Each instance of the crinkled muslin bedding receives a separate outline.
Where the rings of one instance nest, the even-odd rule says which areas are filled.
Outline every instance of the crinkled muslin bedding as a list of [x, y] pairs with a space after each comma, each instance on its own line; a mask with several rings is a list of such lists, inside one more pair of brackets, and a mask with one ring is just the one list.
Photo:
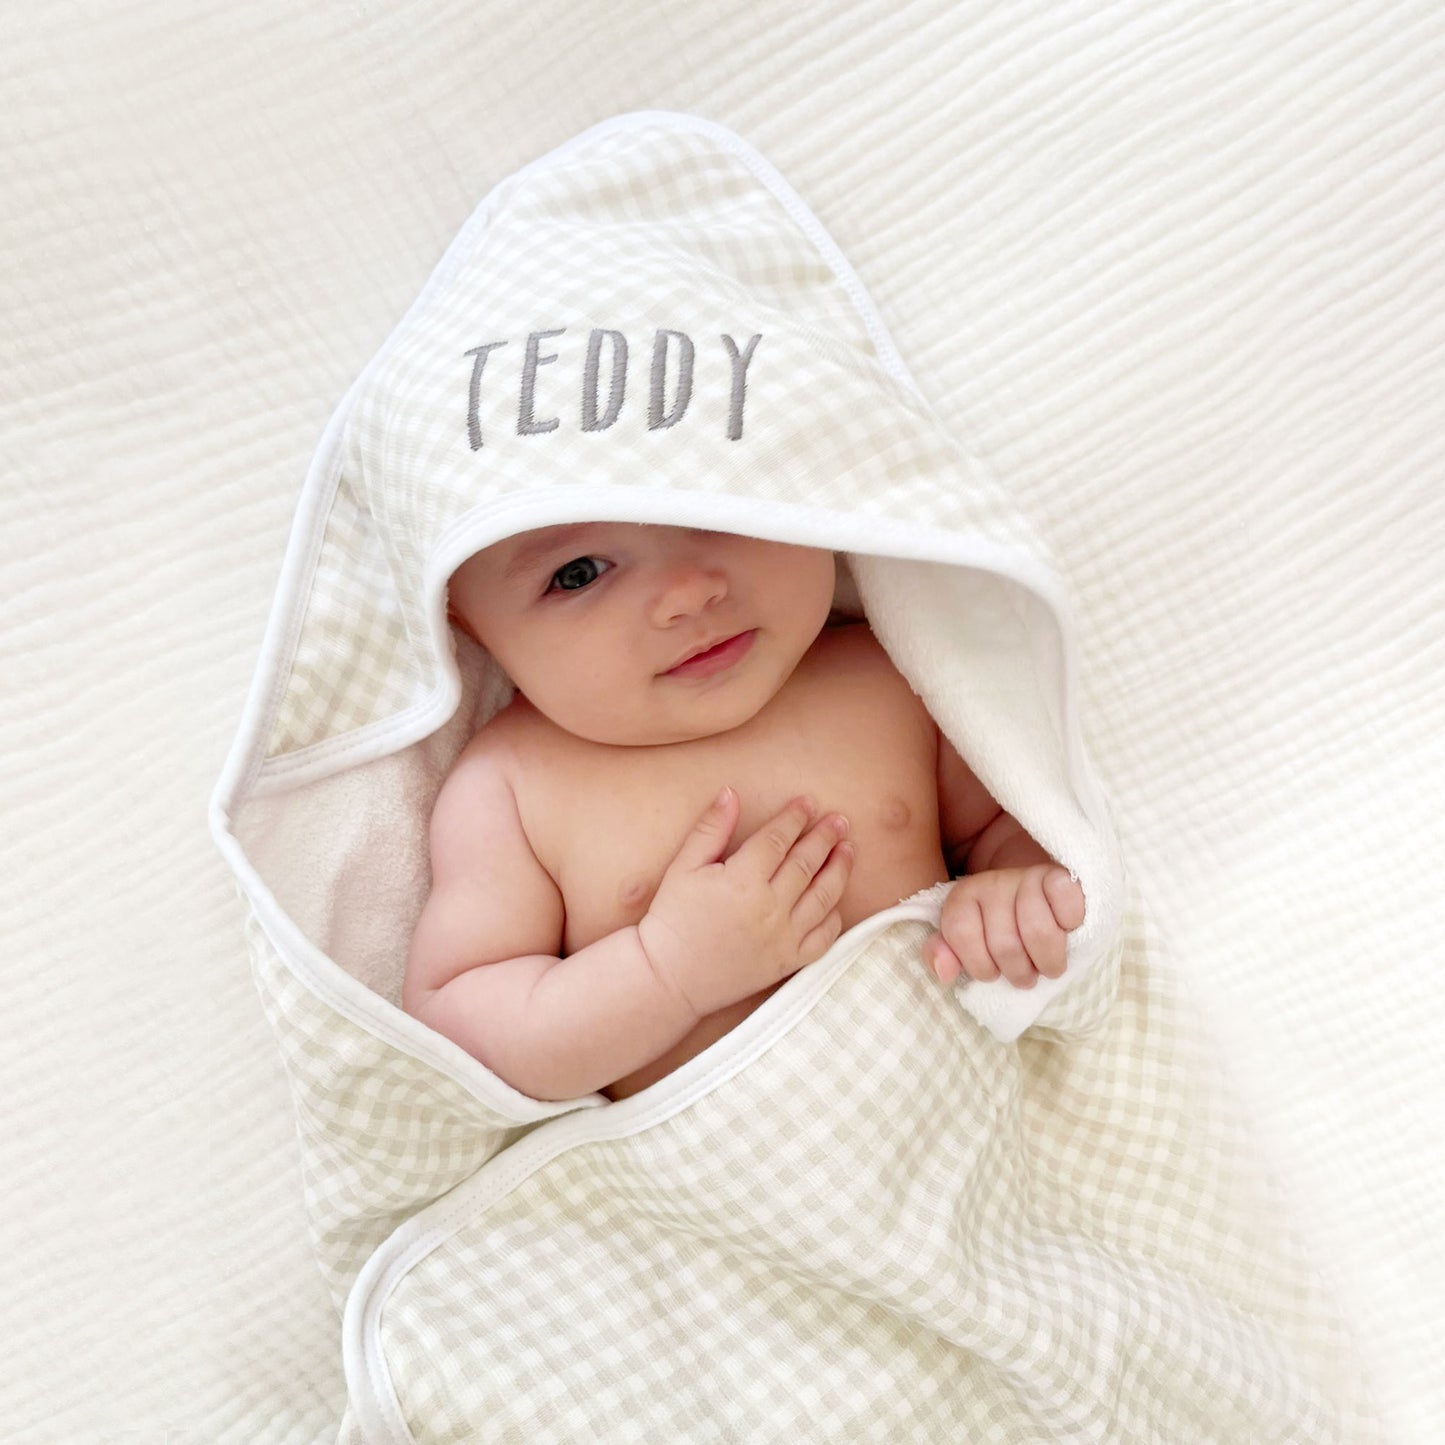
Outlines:
[[[5, 1009], [0, 1418], [24, 1445], [314, 1445], [423, 1418], [436, 1431], [499, 1396], [541, 1438], [660, 1361], [676, 1384], [775, 1412], [742, 1438], [848, 1431], [840, 1421], [892, 1409], [905, 1439], [988, 1395], [992, 1431], [1035, 1439], [1116, 1377], [1129, 1409], [1191, 1409], [1190, 1386], [1157, 1362], [1198, 1360], [1223, 1425], [1378, 1407], [1388, 1441], [1436, 1445], [1445, 1413], [1445, 1061], [1436, 897], [1445, 857], [1445, 488], [1439, 486], [1445, 365], [1445, 11], [1428, 1], [1186, 5], [1182, 0], [632, 5], [395, 2], [205, 7], [11, 6], [4, 20], [0, 416], [3, 433]], [[1088, 881], [1095, 928], [1043, 1012], [997, 1016], [986, 991], [941, 991], [913, 957], [933, 900], [917, 898], [862, 933], [702, 1066], [706, 1090], [625, 1140], [592, 1134], [632, 1117], [595, 1099], [556, 1109], [515, 1096], [395, 1008], [400, 956], [425, 888], [425, 800], [498, 692], [475, 648], [451, 653], [429, 589], [355, 489], [350, 517], [306, 468], [349, 442], [326, 424], [493, 188], [606, 118], [655, 108], [717, 120], [775, 165], [836, 240], [869, 301], [838, 303], [823, 249], [805, 273], [850, 364], [863, 361], [968, 487], [834, 489], [815, 507], [802, 473], [775, 476], [780, 532], [809, 523], [846, 557], [850, 608], [887, 633], [907, 561], [984, 582], [946, 605], [1013, 599], [973, 640], [894, 627], [885, 644], [997, 785]], [[767, 438], [776, 317], [545, 316], [522, 306], [462, 338], [489, 351], [476, 413], [488, 459], [516, 429], [529, 334], [566, 328], [537, 344], [534, 452], [575, 455], [592, 330], [627, 339], [627, 393], [596, 454], [645, 445], [657, 332], [694, 343], [691, 404], [655, 441], [718, 462]], [[1055, 738], [991, 752], [995, 720], [963, 713], [939, 661], [992, 636], [1021, 658], [1033, 698], [998, 710]], [[555, 1261], [526, 1231], [553, 1210], [585, 1272], [502, 1299], [501, 1237]], [[638, 1317], [557, 1361], [546, 1311], [595, 1288]], [[845, 1090], [808, 1059], [833, 1034], [862, 1060]], [[682, 502], [744, 508], [759, 527], [761, 490], [694, 486]], [[736, 444], [727, 335], [752, 352]], [[284, 559], [288, 535], [327, 539], [326, 576]], [[845, 1259], [822, 1222], [851, 1208], [871, 1226]], [[675, 495], [606, 468], [640, 510]], [[813, 1114], [828, 1142], [801, 1157], [788, 1122]], [[596, 419], [608, 410], [615, 341], [601, 340]], [[666, 339], [664, 415], [675, 405], [682, 341]], [[789, 1162], [737, 1199], [760, 1148]], [[933, 1080], [963, 1068], [975, 1083], [944, 1101]], [[618, 1405], [603, 1438], [649, 1430]], [[680, 1216], [655, 1183], [689, 1176]], [[922, 1370], [934, 1348], [971, 1379]], [[344, 455], [348, 489], [381, 474]], [[869, 416], [816, 387], [807, 404]], [[568, 1212], [574, 1170], [595, 1212]], [[921, 1113], [894, 1118], [896, 1078]], [[323, 665], [353, 643], [358, 673]], [[799, 1331], [797, 1304], [832, 1312]]]
[[[343, 1313], [349, 1438], [384, 1441], [639, 1439], [1361, 1441], [1375, 1432], [1346, 1331], [1291, 1234], [1241, 1121], [1157, 958], [1145, 902], [1128, 893], [1109, 809], [1081, 740], [1072, 616], [1045, 548], [1000, 484], [927, 407], [857, 276], [796, 193], [754, 149], [720, 125], [650, 111], [607, 121], [525, 167], [486, 196], [334, 416], [307, 477], [256, 682], [216, 806], [216, 835], [250, 905], [256, 977], [292, 1083], [314, 1247]], [[847, 562], [836, 605], [861, 613], [993, 794], [1081, 879], [1089, 905], [1064, 977], [1018, 991], [1005, 981], [942, 987], [920, 962], [946, 883], [860, 921], [724, 1038], [630, 1099], [531, 1100], [395, 1006], [407, 935], [425, 895], [424, 827], [445, 766], [509, 692], [496, 664], [446, 630], [445, 579], [480, 546], [535, 526], [577, 519], [684, 524], [833, 549]]]

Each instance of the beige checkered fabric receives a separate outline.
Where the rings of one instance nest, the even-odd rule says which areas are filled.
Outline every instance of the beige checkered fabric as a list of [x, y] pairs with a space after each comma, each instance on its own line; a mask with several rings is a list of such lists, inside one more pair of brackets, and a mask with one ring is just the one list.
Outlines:
[[[1065, 1042], [1043, 1031], [1015, 1047], [992, 1041], [916, 964], [925, 924], [902, 921], [872, 941], [798, 1025], [739, 1074], [645, 1132], [610, 1139], [605, 1113], [587, 1116], [599, 1136], [571, 1145], [522, 1176], [501, 1158], [451, 1200], [433, 1247], [394, 1284], [381, 1312], [378, 1347], [400, 1414], [396, 1437], [427, 1441], [938, 1441], [1357, 1442], [1373, 1436], [1350, 1402], [1340, 1337], [1273, 1219], [1267, 1188], [1252, 1175], [1197, 1040], [1190, 1039], [1136, 923], [1123, 948], [1119, 996], [1103, 1030]], [[1109, 991], [1116, 972], [1100, 968], [1085, 987]]]
[[527, 1130], [472, 1097], [441, 1074], [338, 1015], [303, 984], [250, 919], [247, 937], [261, 1001], [278, 1039], [292, 1095], [300, 1142], [306, 1208], [318, 1261], [339, 1308], [367, 1257], [417, 1208], [475, 1173], [487, 1160]]
[[[923, 923], [899, 916], [869, 940], [785, 1034], [734, 1075], [632, 1133], [596, 1098], [527, 1110], [479, 1065], [464, 1069], [391, 1006], [294, 941], [273, 881], [242, 875], [262, 922], [251, 929], [256, 978], [292, 1084], [313, 1242], [347, 1325], [348, 1441], [1356, 1441], [1372, 1439], [1327, 1308], [1294, 1252], [1243, 1133], [1168, 988], [1136, 906], [1120, 951], [1110, 844], [1098, 843], [1085, 932], [1108, 919], [1102, 959], [1049, 1003], [1033, 1033], [1003, 1044], [919, 965]], [[680, 519], [689, 506], [788, 542], [805, 516], [878, 561], [854, 568], [875, 629], [951, 737], [969, 740], [980, 777], [1024, 790], [1035, 836], [1090, 841], [1107, 829], [1078, 769], [1069, 770], [1060, 637], [1046, 596], [986, 559], [1040, 551], [1007, 497], [920, 401], [845, 266], [826, 260], [809, 218], [721, 132], [651, 117], [593, 132], [498, 187], [450, 247], [419, 299], [346, 398], [309, 481], [255, 731], [266, 746], [231, 803], [240, 814], [254, 785], [276, 796], [407, 746], [397, 719], [426, 718], [449, 673], [440, 613], [446, 571], [474, 545], [535, 522], [540, 498], [572, 518]], [[979, 567], [947, 567], [929, 548], [943, 536], [979, 548]], [[904, 563], [870, 533], [918, 542]], [[804, 970], [754, 1015], [783, 1007]], [[759, 337], [744, 375], [731, 353]]]
[[308, 743], [347, 734], [372, 721], [387, 718], [420, 701], [435, 684], [435, 672], [416, 645], [417, 628], [409, 629], [397, 590], [390, 585], [388, 563], [369, 511], [358, 502], [350, 482], [343, 478], [339, 483], [300, 630], [301, 650], [291, 672], [284, 705], [279, 711], [268, 750], [270, 756], [297, 751]]
[[[567, 496], [576, 516], [597, 515], [593, 500], [603, 488], [730, 497], [802, 507], [817, 515], [873, 516], [1033, 547], [1033, 537], [998, 488], [941, 427], [918, 395], [885, 365], [844, 286], [793, 217], [738, 157], [709, 136], [659, 125], [618, 130], [502, 183], [454, 242], [419, 299], [351, 393], [335, 491], [316, 561], [316, 582], [267, 747], [268, 757], [287, 755], [385, 721], [434, 687], [441, 663], [427, 652], [425, 616], [438, 597], [421, 595], [424, 562], [462, 519], [552, 490]], [[596, 432], [582, 430], [581, 397], [592, 330], [617, 331], [629, 344], [624, 393], [615, 423]], [[691, 400], [673, 426], [648, 426], [652, 349], [659, 330], [685, 334], [694, 347]], [[533, 425], [556, 422], [551, 431], [518, 435], [528, 336], [549, 331], [535, 375]], [[733, 372], [723, 336], [742, 347], [760, 337], [747, 371], [741, 438], [729, 438]], [[479, 378], [474, 435], [469, 419], [474, 349], [500, 341]]]

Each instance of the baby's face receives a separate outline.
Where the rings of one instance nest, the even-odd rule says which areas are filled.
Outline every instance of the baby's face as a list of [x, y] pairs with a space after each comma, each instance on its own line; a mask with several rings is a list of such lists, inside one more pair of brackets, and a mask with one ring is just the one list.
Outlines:
[[[594, 742], [636, 746], [680, 742], [727, 731], [751, 719], [778, 692], [825, 625], [834, 594], [835, 562], [832, 552], [730, 534], [659, 525], [601, 522], [550, 527], [510, 537], [470, 557], [452, 576], [449, 591], [452, 610], [464, 627], [487, 649], [531, 704], [564, 730]], [[708, 648], [711, 655], [687, 661]]]

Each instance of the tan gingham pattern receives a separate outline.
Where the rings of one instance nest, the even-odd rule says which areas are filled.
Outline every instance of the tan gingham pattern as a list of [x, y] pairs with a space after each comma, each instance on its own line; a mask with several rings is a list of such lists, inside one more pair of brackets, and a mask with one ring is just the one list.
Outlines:
[[435, 683], [434, 665], [411, 640], [421, 632], [403, 616], [401, 595], [390, 581], [390, 571], [369, 513], [358, 504], [344, 476], [332, 504], [323, 546], [307, 597], [300, 633], [303, 653], [315, 664], [292, 669], [284, 707], [278, 711], [267, 746], [268, 757], [290, 753], [317, 739], [343, 735], [379, 718], [391, 716], [419, 702]]
[[364, 1262], [393, 1230], [423, 1205], [473, 1174], [491, 1157], [526, 1130], [495, 1113], [435, 1070], [405, 1055], [335, 1012], [303, 985], [280, 958], [253, 919], [248, 919], [247, 937], [261, 1000], [278, 1040], [291, 1091], [297, 1126], [309, 1229], [320, 1266], [339, 1308]]
[[[1369, 1430], [1335, 1418], [1352, 1386], [1331, 1364], [1330, 1318], [1270, 1224], [1239, 1139], [1136, 936], [1130, 940], [1121, 999], [1098, 1034], [1060, 1044], [1044, 1028], [1014, 1047], [992, 1041], [917, 964], [918, 925], [901, 925], [871, 946], [796, 1030], [736, 1079], [643, 1135], [576, 1148], [543, 1168], [410, 1270], [382, 1315], [387, 1363], [418, 1440], [1364, 1440]], [[524, 494], [567, 488], [584, 518], [595, 486], [756, 498], [1041, 551], [1005, 496], [880, 361], [846, 291], [790, 215], [725, 146], [696, 133], [640, 126], [603, 135], [504, 184], [476, 217], [355, 392], [297, 637], [268, 729], [270, 757], [287, 759], [395, 716], [430, 691], [440, 663], [428, 650], [422, 569], [451, 526]], [[475, 1175], [528, 1130], [321, 1000], [253, 929], [257, 976], [295, 1094], [308, 1208], [321, 1265], [338, 1299], [397, 1224]], [[580, 432], [575, 386], [590, 328], [623, 330], [634, 349], [624, 413], [606, 433]], [[675, 429], [646, 430], [644, 344], [656, 327], [688, 332], [698, 345], [693, 409]], [[528, 331], [566, 327], [538, 409], [561, 420], [548, 436], [517, 436], [516, 361]], [[716, 338], [763, 335], [750, 375], [743, 442], [724, 438], [729, 369]], [[478, 452], [467, 437], [468, 348], [506, 338], [483, 379]], [[1096, 1017], [1107, 969], [1060, 998], [1055, 1023]]]
[[[341, 443], [341, 478], [322, 538], [307, 611], [270, 733], [268, 756], [286, 755], [384, 720], [423, 694], [439, 673], [421, 621], [435, 600], [422, 595], [423, 564], [448, 527], [471, 510], [548, 489], [571, 489], [581, 519], [595, 485], [635, 487], [641, 493], [722, 493], [799, 504], [819, 515], [875, 516], [1020, 544], [1037, 551], [1036, 541], [983, 469], [942, 429], [921, 398], [885, 370], [845, 288], [792, 217], [736, 156], [700, 134], [640, 127], [604, 135], [503, 183], [480, 209], [358, 386]], [[630, 342], [626, 394], [619, 420], [602, 432], [580, 430], [580, 382], [588, 332], [594, 327], [622, 331]], [[651, 339], [659, 328], [688, 333], [696, 347], [692, 403], [676, 426], [649, 432], [646, 414]], [[518, 371], [529, 331], [567, 329], [545, 344], [559, 359], [539, 370], [537, 413], [560, 422], [548, 435], [518, 435]], [[720, 336], [762, 337], [748, 370], [742, 438], [726, 438], [732, 372]], [[471, 449], [467, 419], [472, 349], [496, 339], [509, 344], [489, 357], [480, 390], [481, 450]]]
[[[1118, 1002], [1102, 1031], [1064, 1044], [1041, 1035], [1011, 1047], [991, 1039], [917, 965], [924, 924], [903, 921], [875, 939], [796, 1028], [738, 1075], [674, 1116], [632, 1137], [573, 1145], [493, 1202], [465, 1209], [461, 1228], [412, 1268], [386, 1302], [381, 1329], [387, 1368], [417, 1442], [714, 1441], [1046, 1442], [1359, 1442], [1375, 1437], [1354, 1399], [1345, 1343], [1281, 1230], [1267, 1186], [1256, 1177], [1198, 1041], [1190, 1039], [1136, 922], [1122, 952]], [[1083, 987], [1106, 990], [1114, 974], [1102, 967]]]

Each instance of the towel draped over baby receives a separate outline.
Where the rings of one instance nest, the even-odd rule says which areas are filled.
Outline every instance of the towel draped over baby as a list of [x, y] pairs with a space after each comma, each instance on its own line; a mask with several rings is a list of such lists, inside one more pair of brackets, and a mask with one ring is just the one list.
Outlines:
[[[1063, 586], [1015, 499], [933, 414], [854, 272], [809, 210], [763, 158], [729, 131], [689, 117], [644, 112], [600, 125], [497, 185], [466, 223], [413, 305], [336, 410], [307, 477], [247, 711], [212, 807], [213, 831], [246, 899], [254, 973], [292, 1085], [312, 1242], [343, 1314], [349, 1440], [1355, 1441], [1374, 1437], [1342, 1336], [1173, 978], [1142, 901], [1132, 895], [1078, 717], [1076, 650]], [[446, 578], [473, 551], [517, 532], [576, 519], [662, 523], [744, 533], [840, 553], [839, 607], [861, 614], [992, 795], [1081, 880], [1089, 906], [1061, 980], [940, 986], [920, 959], [947, 884], [864, 919], [713, 1046], [630, 1099], [531, 1100], [397, 1007], [408, 938], [427, 893], [426, 823], [441, 779], [467, 739], [510, 695], [492, 660], [446, 626]]]

